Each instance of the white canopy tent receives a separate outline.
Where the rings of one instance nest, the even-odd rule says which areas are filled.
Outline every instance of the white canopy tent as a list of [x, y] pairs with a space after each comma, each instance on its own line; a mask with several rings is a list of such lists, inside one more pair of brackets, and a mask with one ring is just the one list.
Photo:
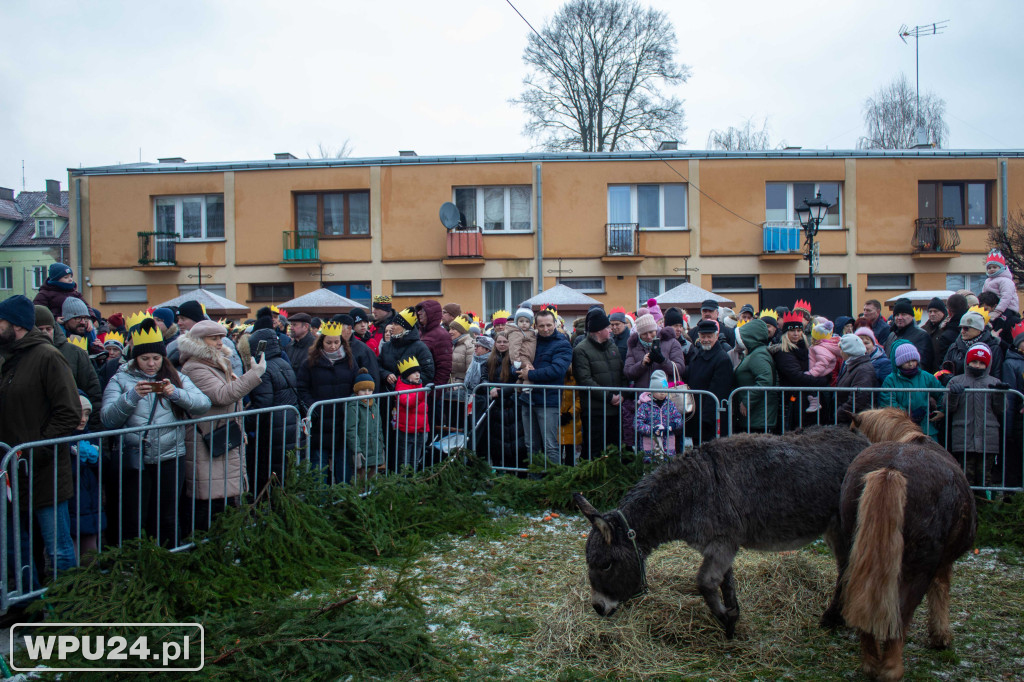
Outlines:
[[249, 307], [235, 302], [204, 289], [199, 288], [156, 305], [153, 307], [164, 307], [179, 306], [188, 301], [196, 301], [202, 304], [205, 308], [207, 315], [212, 318], [221, 317], [243, 317], [249, 314]]

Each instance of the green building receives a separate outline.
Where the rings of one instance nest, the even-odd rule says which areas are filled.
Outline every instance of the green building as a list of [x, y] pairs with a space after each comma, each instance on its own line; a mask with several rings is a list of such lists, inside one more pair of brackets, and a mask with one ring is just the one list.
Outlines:
[[47, 180], [47, 191], [22, 191], [15, 197], [13, 190], [0, 187], [0, 300], [19, 293], [32, 299], [45, 282], [49, 265], [54, 262], [71, 263], [69, 213], [69, 193], [61, 190], [59, 181]]

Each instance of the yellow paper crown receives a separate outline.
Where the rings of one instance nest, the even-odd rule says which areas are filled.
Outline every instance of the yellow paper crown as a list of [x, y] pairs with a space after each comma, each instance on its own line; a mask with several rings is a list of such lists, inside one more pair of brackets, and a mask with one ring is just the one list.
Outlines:
[[277, 306], [271, 305], [270, 308], [271, 312], [275, 314], [279, 314], [280, 310]]
[[922, 318], [923, 309], [915, 306], [914, 311], [914, 318], [916, 322], [920, 322]]
[[749, 322], [751, 320], [743, 319], [742, 318], [737, 321], [736, 329], [740, 328]]
[[145, 319], [153, 319], [152, 315], [144, 311], [139, 311], [128, 316], [126, 323], [126, 327], [129, 331], [134, 327], [138, 326]]
[[409, 328], [414, 328], [418, 320], [415, 308], [409, 307], [397, 313], [397, 315], [407, 322]]
[[233, 328], [233, 323], [229, 320], [222, 318], [217, 323], [224, 327], [230, 332]]
[[492, 322], [501, 319], [507, 320], [512, 314], [508, 311], [503, 309], [499, 309], [493, 313], [491, 318]]
[[123, 335], [118, 332], [111, 331], [107, 333], [104, 337], [103, 341], [104, 345], [108, 342], [117, 342], [123, 346], [125, 339]]
[[777, 326], [778, 318], [777, 312], [772, 309], [766, 309], [758, 312], [757, 317], [763, 320], [765, 319], [769, 319], [773, 320], [774, 326]]
[[342, 332], [342, 324], [335, 322], [323, 322], [320, 329], [320, 334], [324, 336], [341, 336]]
[[990, 320], [989, 317], [989, 312], [984, 308], [980, 306], [972, 306], [967, 312], [974, 312], [982, 316], [984, 320], [986, 325], [988, 325]]
[[416, 357], [414, 356], [410, 356], [403, 360], [398, 360], [397, 367], [399, 374], [403, 374], [410, 369], [419, 368], [420, 366]]
[[147, 344], [163, 343], [164, 338], [151, 317], [148, 322], [144, 320], [138, 327], [134, 328], [131, 334], [132, 344], [136, 347]]
[[73, 345], [85, 351], [87, 351], [88, 346], [85, 338], [81, 336], [75, 335], [70, 335], [67, 340]]

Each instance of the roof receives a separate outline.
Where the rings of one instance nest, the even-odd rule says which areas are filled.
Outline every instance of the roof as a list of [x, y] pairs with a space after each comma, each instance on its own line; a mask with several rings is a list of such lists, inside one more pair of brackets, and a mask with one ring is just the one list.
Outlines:
[[325, 288], [322, 288], [279, 304], [278, 308], [283, 308], [289, 312], [308, 312], [312, 311], [323, 312], [345, 312], [354, 308], [364, 308], [361, 304]]
[[704, 301], [710, 299], [718, 302], [720, 306], [730, 307], [735, 306], [735, 301], [706, 290], [692, 283], [686, 282], [675, 287], [655, 297], [659, 307], [665, 305], [677, 305], [685, 307], [693, 307], [698, 306]]
[[[46, 206], [59, 217], [68, 220], [69, 192], [60, 191], [60, 205], [47, 202], [47, 194], [44, 190], [36, 192], [20, 192], [14, 201], [0, 200], [0, 218], [19, 220], [20, 222], [14, 226], [0, 244], [0, 248], [22, 247], [47, 248], [58, 246], [70, 247], [70, 230], [67, 225], [54, 238], [34, 238], [35, 230], [35, 220], [31, 215], [42, 206]], [[9, 213], [12, 217], [8, 218], [4, 213]], [[16, 218], [13, 214], [14, 210], [18, 213]]]
[[553, 304], [557, 306], [581, 306], [602, 305], [601, 302], [578, 291], [564, 284], [556, 284], [556, 285], [524, 301], [531, 306], [541, 306], [545, 304]]
[[912, 291], [908, 291], [893, 297], [886, 300], [885, 303], [891, 307], [895, 305], [896, 301], [901, 298], [907, 298], [913, 303], [917, 303], [921, 302], [926, 303], [934, 298], [938, 298], [945, 302], [948, 298], [956, 292], [949, 290], [916, 290]]
[[937, 149], [883, 150], [837, 150], [786, 149], [759, 151], [683, 150], [661, 151], [525, 153], [470, 155], [409, 156], [327, 159], [268, 159], [264, 160], [166, 163], [139, 163], [68, 169], [72, 176], [105, 175], [114, 174], [187, 173], [312, 168], [407, 165], [443, 165], [460, 164], [609, 161], [679, 160], [702, 159], [706, 160], [828, 158], [1024, 158], [1024, 150]]
[[187, 301], [197, 301], [205, 306], [208, 311], [215, 311], [221, 314], [244, 313], [249, 311], [248, 306], [242, 305], [204, 289], [200, 288], [158, 304], [152, 307], [161, 307], [178, 306]]

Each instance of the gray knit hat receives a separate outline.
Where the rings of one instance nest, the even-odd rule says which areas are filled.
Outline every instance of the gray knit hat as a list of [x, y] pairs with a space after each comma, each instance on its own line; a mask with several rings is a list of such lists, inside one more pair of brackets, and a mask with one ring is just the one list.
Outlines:
[[78, 317], [90, 317], [90, 313], [88, 307], [83, 300], [69, 295], [64, 301], [62, 305], [61, 314], [62, 319], [66, 321]]

